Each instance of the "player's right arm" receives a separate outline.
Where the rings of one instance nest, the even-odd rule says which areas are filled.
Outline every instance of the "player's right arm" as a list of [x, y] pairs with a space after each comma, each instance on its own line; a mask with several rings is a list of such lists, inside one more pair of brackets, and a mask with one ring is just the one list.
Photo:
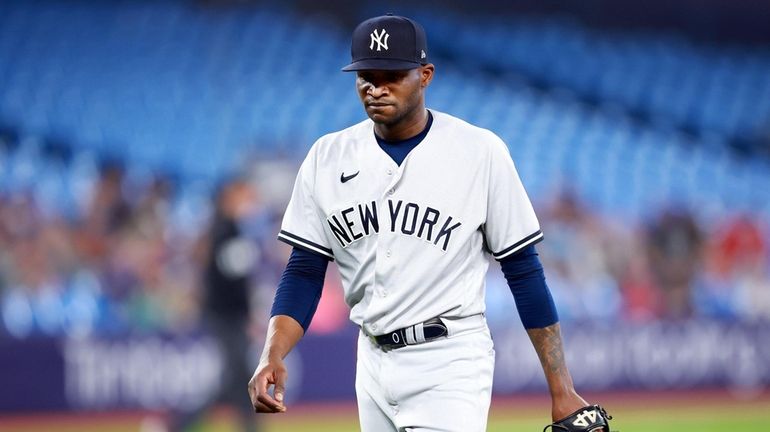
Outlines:
[[[277, 413], [286, 411], [285, 392], [288, 375], [284, 359], [308, 329], [320, 299], [328, 262], [335, 259], [324, 228], [324, 220], [315, 199], [316, 154], [318, 149], [315, 143], [302, 164], [296, 178], [292, 196], [285, 212], [278, 239], [292, 246], [293, 250], [278, 286], [273, 304], [265, 345], [259, 364], [248, 386], [250, 397], [256, 412]], [[271, 386], [274, 392], [271, 397], [270, 390]]]
[[[249, 395], [256, 412], [271, 413], [280, 413], [286, 410], [284, 400], [288, 372], [283, 360], [302, 337], [309, 327], [321, 296], [328, 262], [328, 258], [311, 251], [295, 247], [292, 252], [278, 286], [272, 308], [264, 349], [258, 366], [248, 385]], [[269, 393], [273, 386], [273, 396]]]
[[[285, 412], [286, 408], [283, 402], [287, 377], [288, 373], [285, 365], [284, 359], [305, 333], [302, 325], [293, 318], [285, 315], [276, 315], [270, 319], [265, 346], [258, 366], [248, 385], [248, 389], [251, 400], [256, 412], [267, 413], [276, 413]], [[273, 396], [269, 392], [271, 385], [273, 389]]]

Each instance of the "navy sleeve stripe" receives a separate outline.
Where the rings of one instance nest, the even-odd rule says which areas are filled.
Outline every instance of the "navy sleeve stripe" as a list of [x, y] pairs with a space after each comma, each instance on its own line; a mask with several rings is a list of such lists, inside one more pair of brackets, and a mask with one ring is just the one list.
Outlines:
[[543, 240], [544, 236], [541, 230], [539, 230], [534, 233], [528, 236], [516, 243], [508, 247], [497, 253], [493, 253], [493, 257], [498, 261], [528, 246], [533, 245]]
[[281, 230], [278, 235], [278, 239], [292, 246], [322, 255], [330, 260], [334, 260], [334, 256], [332, 250], [297, 236], [286, 231]]

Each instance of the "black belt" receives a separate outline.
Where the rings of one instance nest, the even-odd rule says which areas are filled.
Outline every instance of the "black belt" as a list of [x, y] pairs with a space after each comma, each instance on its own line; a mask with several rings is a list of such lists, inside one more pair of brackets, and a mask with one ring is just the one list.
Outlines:
[[403, 328], [378, 336], [371, 337], [383, 350], [395, 349], [411, 345], [415, 345], [432, 341], [443, 337], [447, 335], [447, 328], [440, 318], [436, 317], [419, 324]]

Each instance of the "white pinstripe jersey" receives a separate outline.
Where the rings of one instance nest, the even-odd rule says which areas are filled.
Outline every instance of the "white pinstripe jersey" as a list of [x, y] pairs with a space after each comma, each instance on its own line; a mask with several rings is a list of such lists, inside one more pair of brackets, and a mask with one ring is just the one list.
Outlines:
[[350, 319], [371, 334], [381, 334], [438, 316], [463, 317], [484, 312], [485, 275], [489, 264], [487, 252], [498, 260], [542, 239], [539, 223], [504, 142], [493, 133], [447, 114], [431, 110], [434, 120], [428, 133], [399, 166], [377, 144], [371, 119], [343, 130], [323, 136], [311, 148], [298, 173], [291, 199], [284, 216], [279, 239], [291, 245], [318, 253], [336, 261], [342, 277], [345, 299], [351, 309]]

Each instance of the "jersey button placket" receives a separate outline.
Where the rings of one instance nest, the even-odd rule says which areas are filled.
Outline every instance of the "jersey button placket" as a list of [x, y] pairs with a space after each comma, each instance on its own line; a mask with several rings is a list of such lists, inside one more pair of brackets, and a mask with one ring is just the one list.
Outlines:
[[399, 169], [395, 169], [390, 167], [385, 170], [389, 178], [390, 177], [389, 185], [386, 195], [391, 196], [395, 193], [396, 186], [400, 180], [403, 171]]
[[[380, 291], [379, 293], [380, 297], [384, 298], [387, 297], [388, 293], [387, 289], [383, 287]], [[392, 256], [392, 252], [390, 248], [386, 249], [384, 254], [386, 258], [386, 259], [390, 259]]]

